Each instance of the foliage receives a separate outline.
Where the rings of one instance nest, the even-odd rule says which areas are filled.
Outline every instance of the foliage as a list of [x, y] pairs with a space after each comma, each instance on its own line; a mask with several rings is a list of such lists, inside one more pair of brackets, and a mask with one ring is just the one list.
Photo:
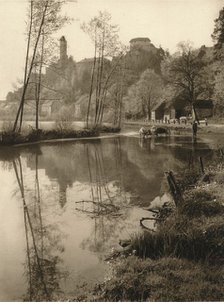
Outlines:
[[200, 264], [196, 264], [186, 260], [169, 257], [154, 261], [149, 259], [143, 260], [131, 255], [130, 257], [117, 260], [114, 264], [111, 276], [97, 291], [102, 298], [97, 301], [144, 301], [149, 299], [153, 301], [202, 301], [215, 300], [220, 301], [224, 299], [223, 280], [222, 270], [221, 272], [218, 267], [203, 266]]
[[66, 1], [54, 0], [39, 0], [35, 1], [31, 0], [29, 3], [28, 24], [27, 37], [27, 43], [25, 64], [24, 77], [21, 97], [20, 102], [16, 116], [13, 129], [15, 132], [19, 123], [18, 131], [22, 131], [21, 130], [23, 119], [23, 112], [26, 95], [27, 90], [30, 83], [32, 72], [37, 75], [36, 86], [36, 99], [36, 128], [38, 129], [39, 102], [40, 98], [40, 93], [42, 74], [42, 68], [44, 63], [45, 55], [45, 44], [46, 42], [54, 32], [61, 28], [67, 20], [65, 17], [61, 17], [60, 13], [63, 5]]
[[114, 127], [102, 125], [102, 126], [96, 128], [101, 132], [108, 133], [119, 133], [121, 129], [118, 127]]
[[[105, 101], [109, 83], [110, 79], [113, 74], [120, 59], [123, 55], [122, 45], [119, 41], [118, 30], [118, 26], [111, 23], [111, 15], [106, 11], [104, 12], [99, 12], [98, 16], [92, 18], [89, 22], [82, 25], [84, 32], [88, 34], [94, 45], [94, 59], [93, 63], [90, 88], [88, 105], [86, 117], [87, 126], [88, 128], [89, 117], [92, 100], [93, 91], [95, 95], [95, 113], [94, 122], [95, 126], [96, 126], [102, 123], [105, 105]], [[107, 70], [105, 67], [105, 62], [106, 58], [109, 59], [116, 58], [112, 62], [111, 67]]]
[[[218, 194], [222, 181], [223, 168], [219, 168], [218, 170], [221, 181], [219, 185], [215, 183], [205, 186], [199, 185], [197, 174], [182, 187], [186, 190], [183, 194], [183, 198], [177, 208], [170, 204], [170, 203], [155, 212], [154, 217], [156, 220], [156, 230], [152, 231], [148, 230], [138, 234], [133, 237], [130, 244], [124, 251], [121, 256], [111, 260], [111, 271], [108, 277], [104, 283], [97, 287], [96, 293], [102, 299], [98, 301], [150, 301], [148, 300], [168, 301], [223, 300], [224, 296], [223, 286], [224, 244], [223, 238], [224, 232], [224, 226], [223, 219], [224, 207], [222, 198], [222, 194]], [[215, 175], [218, 167], [211, 167], [213, 173], [212, 178], [214, 182], [217, 179]], [[195, 188], [189, 188], [190, 183], [197, 184]], [[194, 279], [198, 281], [195, 284]]]
[[218, 116], [222, 116], [222, 114], [224, 107], [223, 98], [224, 100], [224, 90], [223, 86], [224, 76], [224, 70], [222, 67], [221, 69], [217, 74], [216, 72], [215, 79], [214, 93], [215, 105], [215, 115]]
[[204, 66], [204, 62], [198, 54], [198, 52], [192, 48], [192, 46], [188, 43], [179, 43], [179, 53], [172, 57], [170, 57], [164, 62], [163, 67], [164, 74], [166, 81], [174, 86], [177, 90], [177, 94], [183, 94], [188, 101], [192, 104], [197, 98], [204, 90], [202, 78], [202, 71]]
[[60, 139], [71, 138], [77, 138], [92, 137], [100, 135], [97, 129], [90, 129], [78, 130], [68, 129], [60, 128], [62, 129], [44, 130], [37, 129], [32, 129], [28, 134], [11, 131], [3, 132], [1, 134], [0, 146], [7, 146], [19, 144], [29, 143], [41, 141], [46, 140]]
[[60, 131], [71, 129], [72, 129], [72, 124], [74, 120], [74, 113], [71, 107], [67, 107], [63, 106], [57, 114], [56, 116], [56, 120], [55, 125], [56, 123], [56, 129], [58, 129]]
[[198, 217], [203, 216], [208, 217], [216, 215], [220, 215], [224, 214], [224, 207], [222, 203], [216, 199], [214, 195], [210, 193], [205, 190], [194, 190], [189, 192], [185, 192], [184, 197], [184, 202], [182, 206], [181, 207], [180, 211], [186, 215], [190, 218]]
[[222, 48], [222, 46], [224, 42], [224, 8], [222, 8], [219, 13], [219, 17], [215, 19], [215, 25], [214, 30], [212, 36], [213, 40], [216, 44], [215, 45], [216, 48]]
[[128, 91], [128, 97], [126, 105], [126, 108], [130, 110], [130, 111], [141, 112], [143, 116], [149, 120], [150, 118], [152, 108], [159, 102], [162, 94], [163, 84], [161, 77], [157, 74], [151, 69], [147, 69], [141, 74], [140, 78], [137, 83], [131, 86]]

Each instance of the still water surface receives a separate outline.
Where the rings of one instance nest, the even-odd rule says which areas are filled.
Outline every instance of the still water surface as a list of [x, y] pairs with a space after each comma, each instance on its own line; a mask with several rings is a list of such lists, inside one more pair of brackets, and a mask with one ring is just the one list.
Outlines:
[[214, 153], [208, 145], [202, 142], [192, 145], [191, 138], [175, 137], [150, 139], [143, 142], [135, 137], [116, 137], [118, 138], [99, 139], [42, 145], [34, 145], [29, 147], [4, 149], [0, 150], [0, 240], [1, 244], [0, 255], [0, 301], [41, 301], [46, 297], [50, 299], [68, 297], [72, 297], [77, 289], [85, 282], [90, 286], [98, 281], [103, 281], [107, 268], [104, 258], [114, 249], [118, 247], [119, 239], [128, 239], [133, 233], [140, 232], [139, 219], [151, 215], [144, 208], [165, 198], [166, 182], [164, 178], [164, 171], [170, 170], [179, 171], [197, 162], [199, 156], [203, 156], [207, 161], [213, 158]]

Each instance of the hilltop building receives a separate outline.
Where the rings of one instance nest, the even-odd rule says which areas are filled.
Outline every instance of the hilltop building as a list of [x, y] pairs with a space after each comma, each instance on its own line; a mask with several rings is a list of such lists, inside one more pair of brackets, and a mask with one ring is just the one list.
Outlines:
[[60, 61], [62, 64], [68, 60], [67, 49], [67, 42], [64, 36], [63, 35], [60, 39]]
[[143, 50], [149, 52], [155, 53], [157, 52], [157, 48], [152, 44], [150, 39], [146, 37], [137, 37], [139, 38], [134, 38], [130, 40], [130, 51]]

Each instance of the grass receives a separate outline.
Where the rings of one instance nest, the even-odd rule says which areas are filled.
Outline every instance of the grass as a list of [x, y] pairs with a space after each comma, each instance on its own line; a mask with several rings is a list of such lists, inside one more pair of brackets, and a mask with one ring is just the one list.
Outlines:
[[98, 293], [101, 298], [97, 301], [141, 301], [149, 299], [152, 301], [220, 301], [224, 300], [223, 275], [219, 273], [219, 267], [204, 266], [198, 263], [194, 263], [187, 260], [179, 259], [171, 257], [155, 260], [147, 259], [143, 260], [134, 256], [123, 259], [119, 259], [114, 263], [110, 278], [98, 289]]
[[223, 219], [224, 209], [223, 196], [224, 192], [222, 188], [224, 177], [224, 168], [220, 163], [208, 169], [211, 176], [211, 183], [205, 184], [201, 182], [200, 172], [186, 172], [183, 178], [178, 179], [183, 195], [183, 200], [177, 208], [170, 205], [163, 207], [156, 216], [157, 220], [156, 232], [145, 231], [133, 237], [129, 248], [129, 252], [125, 251], [123, 255], [111, 261], [111, 272], [108, 279], [97, 288], [98, 301], [217, 301], [224, 301], [224, 223]]
[[145, 258], [158, 259], [164, 257], [173, 257], [182, 258], [195, 261], [199, 261], [209, 263], [224, 264], [224, 240], [222, 239], [224, 236], [224, 224], [221, 216], [218, 217], [194, 219], [190, 220], [188, 216], [181, 215], [174, 213], [168, 220], [160, 225], [156, 233], [146, 232], [137, 236], [132, 242], [131, 249], [136, 251], [136, 255], [144, 259]]

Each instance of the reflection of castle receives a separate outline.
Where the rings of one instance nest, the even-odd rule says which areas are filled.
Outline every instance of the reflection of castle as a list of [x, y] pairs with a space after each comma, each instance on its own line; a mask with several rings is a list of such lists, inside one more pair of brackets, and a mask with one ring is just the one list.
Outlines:
[[[41, 146], [41, 154], [38, 159], [39, 169], [44, 169], [47, 176], [50, 180], [57, 183], [58, 197], [57, 199], [62, 207], [67, 203], [67, 189], [72, 190], [73, 184], [76, 182], [87, 185], [91, 183], [95, 186], [97, 184], [102, 187], [103, 192], [106, 185], [112, 183], [123, 192], [127, 192], [134, 196], [139, 196], [138, 203], [141, 199], [141, 204], [147, 204], [159, 194], [164, 177], [164, 172], [170, 169], [176, 170], [188, 162], [189, 154], [189, 149], [174, 148], [170, 148], [169, 143], [172, 144], [178, 143], [178, 137], [174, 141], [170, 141], [171, 138], [166, 138], [167, 146], [163, 139], [164, 145], [151, 146], [151, 140], [147, 140], [143, 149], [139, 147], [139, 142], [130, 138], [123, 138], [122, 140], [114, 139], [102, 141], [96, 140], [90, 144], [85, 142]], [[35, 169], [35, 157], [24, 154], [27, 159], [27, 164], [31, 169]], [[205, 151], [201, 150], [202, 154]]]

